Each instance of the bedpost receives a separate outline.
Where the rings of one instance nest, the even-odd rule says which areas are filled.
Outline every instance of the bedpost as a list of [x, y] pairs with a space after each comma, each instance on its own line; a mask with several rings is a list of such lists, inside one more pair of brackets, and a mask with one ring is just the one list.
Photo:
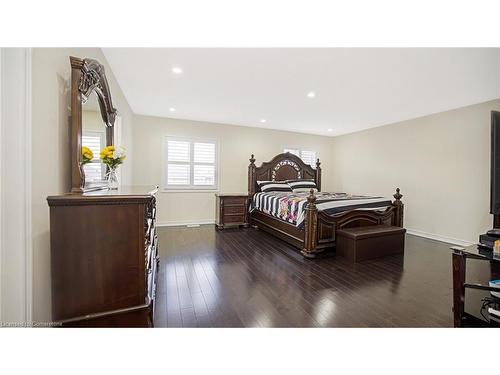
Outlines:
[[250, 163], [248, 167], [248, 191], [249, 199], [253, 198], [253, 196], [255, 193], [255, 183], [256, 185], [255, 176], [255, 167], [256, 169], [254, 154], [251, 154], [251, 158], [249, 159]]
[[321, 170], [319, 157], [316, 162], [316, 182], [315, 180], [317, 187], [318, 191], [321, 191]]
[[401, 200], [403, 196], [400, 192], [400, 188], [396, 188], [396, 193], [392, 196], [396, 199], [393, 203], [394, 208], [395, 206], [395, 215], [393, 219], [393, 224], [394, 226], [403, 227], [404, 205]]
[[307, 203], [305, 209], [304, 208], [305, 214], [304, 232], [305, 230], [304, 239], [304, 247], [301, 252], [304, 257], [309, 258], [314, 258], [316, 249], [317, 241], [317, 215], [318, 211], [316, 205], [315, 206], [316, 197], [314, 194], [314, 189], [310, 189], [310, 194], [307, 198]]

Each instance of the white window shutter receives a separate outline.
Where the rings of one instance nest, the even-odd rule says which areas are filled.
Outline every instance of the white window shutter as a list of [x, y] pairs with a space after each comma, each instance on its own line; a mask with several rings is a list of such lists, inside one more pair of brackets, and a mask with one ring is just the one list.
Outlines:
[[186, 141], [168, 140], [168, 162], [190, 162], [190, 142]]
[[214, 141], [207, 141], [184, 139], [179, 139], [167, 138], [166, 145], [167, 149], [166, 156], [167, 161], [166, 176], [166, 189], [217, 189], [217, 143]]
[[284, 148], [284, 153], [288, 152], [293, 154], [301, 158], [303, 162], [313, 167], [314, 169], [316, 166], [316, 152], [314, 151], [303, 150], [291, 148]]
[[101, 148], [101, 137], [96, 133], [95, 135], [93, 134], [82, 135], [82, 145], [87, 147], [92, 151], [93, 155], [93, 160], [95, 160], [99, 161], [101, 159], [99, 159]]
[[194, 142], [194, 157], [193, 180], [193, 185], [198, 186], [211, 186], [215, 185], [215, 172], [216, 150], [215, 143], [210, 143]]
[[197, 163], [211, 163], [211, 164], [215, 163], [215, 143], [208, 143], [194, 142], [194, 162]]
[[296, 149], [289, 148], [285, 148], [284, 151], [284, 153], [291, 153], [299, 157], [300, 157], [300, 150]]
[[194, 179], [193, 184], [203, 186], [210, 186], [215, 184], [215, 165], [194, 165], [194, 174], [193, 172]]
[[313, 167], [315, 167], [316, 157], [316, 152], [303, 150], [302, 152], [301, 150], [301, 158], [304, 162], [305, 163], [310, 165]]
[[168, 163], [168, 168], [167, 185], [190, 185], [190, 168], [189, 164], [172, 164]]

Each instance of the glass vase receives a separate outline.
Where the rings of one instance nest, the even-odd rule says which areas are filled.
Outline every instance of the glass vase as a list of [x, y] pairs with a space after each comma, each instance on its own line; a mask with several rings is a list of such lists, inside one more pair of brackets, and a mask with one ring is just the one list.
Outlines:
[[113, 190], [117, 190], [119, 186], [117, 172], [116, 168], [110, 168], [107, 177], [107, 181], [108, 189]]

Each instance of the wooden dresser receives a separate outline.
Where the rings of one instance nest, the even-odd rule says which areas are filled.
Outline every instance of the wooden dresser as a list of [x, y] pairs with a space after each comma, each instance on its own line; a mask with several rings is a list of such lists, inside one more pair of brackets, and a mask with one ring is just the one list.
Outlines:
[[156, 202], [155, 195], [157, 189], [151, 190], [145, 187], [123, 187], [116, 191], [104, 190], [89, 193], [52, 196], [47, 198], [50, 210], [52, 297], [52, 307], [53, 321], [66, 326], [122, 327], [153, 327], [157, 269], [159, 261], [157, 235], [155, 231]]
[[216, 196], [216, 224], [218, 229], [222, 229], [226, 226], [233, 225], [241, 225], [248, 226], [248, 194], [218, 193]]

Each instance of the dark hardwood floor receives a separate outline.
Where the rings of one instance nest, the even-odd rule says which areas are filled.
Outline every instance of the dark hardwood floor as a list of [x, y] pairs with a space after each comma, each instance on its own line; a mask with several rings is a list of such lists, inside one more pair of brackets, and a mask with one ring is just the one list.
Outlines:
[[[353, 264], [334, 254], [323, 259], [305, 260], [287, 244], [261, 231], [253, 229], [226, 229], [218, 232], [212, 224], [195, 228], [159, 228], [160, 268], [155, 323], [155, 327], [452, 327], [452, 310], [451, 252], [448, 244], [408, 235], [404, 254]], [[468, 280], [485, 282], [489, 276], [489, 266], [483, 262], [469, 261]], [[474, 291], [474, 296], [467, 295], [468, 309], [478, 312], [480, 308], [476, 304], [485, 293]]]

